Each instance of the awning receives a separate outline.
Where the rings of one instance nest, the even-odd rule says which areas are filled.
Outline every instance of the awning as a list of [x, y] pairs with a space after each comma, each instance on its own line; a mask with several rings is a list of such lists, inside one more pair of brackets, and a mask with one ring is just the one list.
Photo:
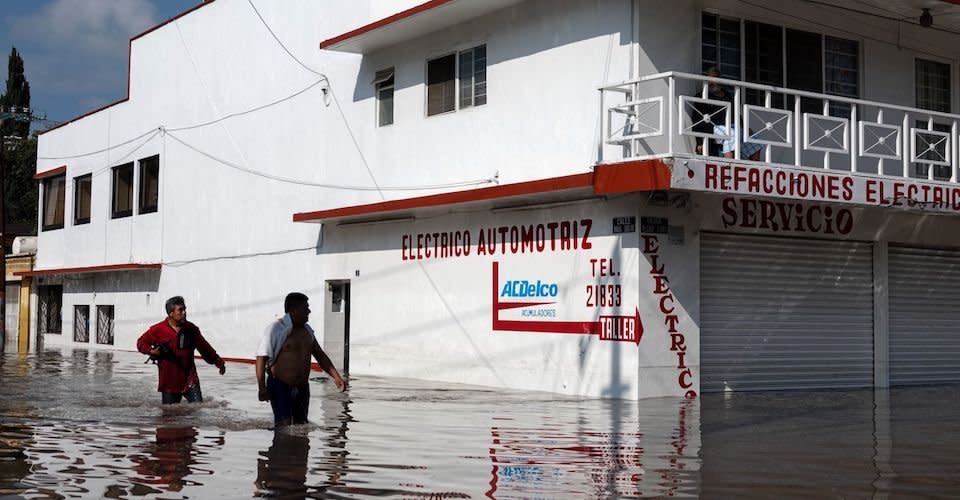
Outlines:
[[357, 53], [367, 53], [424, 35], [489, 13], [520, 2], [521, 0], [431, 0], [387, 17], [321, 42], [320, 49]]
[[670, 168], [664, 161], [655, 159], [599, 165], [591, 172], [503, 185], [417, 197], [293, 214], [293, 222], [302, 222], [349, 224], [374, 223], [410, 220], [456, 210], [490, 210], [494, 211], [525, 208], [532, 209], [546, 205], [599, 198], [608, 194], [663, 190], [669, 189], [671, 184]]
[[70, 274], [84, 274], [110, 272], [148, 270], [158, 270], [163, 266], [159, 263], [125, 263], [123, 264], [114, 264], [83, 267], [40, 269], [35, 269], [31, 271], [17, 272], [13, 274], [20, 276], [44, 276]]

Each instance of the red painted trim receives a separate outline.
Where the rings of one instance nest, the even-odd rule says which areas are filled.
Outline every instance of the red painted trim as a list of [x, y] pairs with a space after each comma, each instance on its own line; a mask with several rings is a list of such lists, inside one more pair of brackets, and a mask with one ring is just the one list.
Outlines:
[[63, 174], [65, 174], [67, 166], [63, 165], [43, 172], [36, 173], [33, 177], [34, 180], [38, 180]]
[[671, 188], [671, 175], [670, 166], [661, 159], [628, 161], [614, 164], [598, 165], [593, 173], [578, 174], [462, 191], [453, 192], [310, 212], [297, 213], [293, 214], [293, 222], [309, 222], [327, 219], [375, 215], [388, 212], [432, 207], [489, 200], [514, 196], [520, 196], [573, 189], [593, 187], [593, 193], [599, 195], [605, 194], [665, 190]]
[[400, 12], [329, 39], [324, 40], [320, 44], [320, 49], [325, 49], [350, 39], [383, 27], [401, 20], [440, 6], [453, 0], [431, 0]]
[[656, 159], [621, 162], [623, 163], [599, 165], [595, 168], [594, 189], [594, 194], [606, 194], [636, 192], [659, 190], [665, 190], [671, 188], [671, 174], [670, 167], [662, 160]]
[[163, 266], [158, 263], [150, 263], [146, 264], [134, 263], [128, 263], [126, 264], [115, 264], [95, 266], [67, 268], [47, 269], [17, 272], [13, 274], [20, 276], [42, 276], [66, 274], [79, 274], [118, 271], [138, 270], [159, 269]]
[[593, 173], [586, 173], [567, 176], [461, 191], [361, 205], [304, 213], [294, 213], [293, 222], [305, 222], [340, 217], [367, 215], [390, 211], [432, 207], [451, 204], [472, 202], [570, 189], [585, 188], [592, 186]]
[[190, 13], [214, 2], [216, 0], [205, 0], [199, 4], [156, 25], [130, 38], [128, 42], [128, 60], [127, 83], [126, 96], [116, 101], [80, 115], [54, 126], [39, 132], [37, 135], [42, 135], [89, 116], [105, 110], [118, 104], [129, 101], [131, 78], [130, 74], [132, 51], [132, 42], [137, 39], [146, 35]]

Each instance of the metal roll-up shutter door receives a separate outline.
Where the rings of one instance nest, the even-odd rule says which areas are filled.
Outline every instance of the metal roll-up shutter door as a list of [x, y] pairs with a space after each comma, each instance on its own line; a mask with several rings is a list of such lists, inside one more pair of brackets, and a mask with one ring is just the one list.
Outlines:
[[889, 337], [890, 383], [894, 385], [907, 385], [960, 382], [960, 251], [898, 247], [891, 245], [888, 252], [889, 308]]
[[701, 384], [703, 392], [862, 387], [873, 385], [873, 253], [871, 243], [816, 240], [704, 233], [701, 237]]

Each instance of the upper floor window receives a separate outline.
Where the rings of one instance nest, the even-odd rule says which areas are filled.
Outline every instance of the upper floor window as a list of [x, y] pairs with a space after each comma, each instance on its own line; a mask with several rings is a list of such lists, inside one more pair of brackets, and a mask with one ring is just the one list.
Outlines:
[[74, 225], [78, 225], [85, 224], [90, 222], [92, 187], [92, 174], [88, 174], [74, 178]]
[[142, 214], [156, 212], [158, 208], [159, 176], [159, 156], [156, 155], [151, 157], [139, 160], [139, 194], [138, 213]]
[[427, 61], [427, 116], [454, 111], [457, 107], [464, 108], [486, 104], [486, 45], [482, 45]]
[[[855, 98], [859, 96], [859, 42], [763, 23], [723, 17], [705, 12], [701, 15], [701, 65], [704, 73], [714, 67], [721, 77], [774, 86]], [[820, 113], [823, 109], [822, 101], [805, 97], [801, 103], [803, 112]], [[751, 104], [762, 104], [766, 98], [763, 92], [748, 89], [744, 95], [744, 102]], [[844, 103], [831, 103], [831, 114], [849, 114], [849, 106]], [[772, 105], [776, 107], [793, 106], [782, 94], [773, 94]]]
[[118, 218], [130, 216], [133, 212], [133, 200], [134, 168], [133, 162], [112, 168], [112, 218]]
[[65, 193], [65, 175], [59, 175], [46, 178], [42, 180], [43, 200], [43, 208], [42, 231], [59, 229], [64, 227]]
[[377, 102], [377, 122], [378, 126], [391, 125], [394, 121], [394, 93], [395, 83], [394, 69], [390, 68], [377, 72], [373, 81]]
[[950, 112], [951, 106], [950, 84], [951, 80], [949, 64], [917, 58], [915, 65], [916, 106], [923, 109], [942, 112]]

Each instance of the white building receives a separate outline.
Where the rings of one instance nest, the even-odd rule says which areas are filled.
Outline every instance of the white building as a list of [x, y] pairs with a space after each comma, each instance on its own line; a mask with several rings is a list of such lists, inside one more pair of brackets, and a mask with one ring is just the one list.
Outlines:
[[[280, 312], [284, 294], [298, 289], [311, 296], [323, 347], [352, 375], [389, 375], [606, 397], [695, 396], [702, 391], [859, 387], [960, 381], [957, 293], [953, 284], [960, 276], [957, 83], [960, 6], [951, 1], [893, 1], [601, 0], [264, 1], [210, 1], [131, 40], [128, 98], [40, 135], [38, 158], [42, 202], [36, 270], [41, 311], [63, 307], [61, 332], [46, 332], [52, 319], [35, 322], [48, 344], [107, 344], [129, 350], [145, 327], [162, 318], [165, 298], [184, 294], [190, 315], [224, 357], [250, 360], [263, 326]], [[728, 158], [699, 154], [740, 130]]]

